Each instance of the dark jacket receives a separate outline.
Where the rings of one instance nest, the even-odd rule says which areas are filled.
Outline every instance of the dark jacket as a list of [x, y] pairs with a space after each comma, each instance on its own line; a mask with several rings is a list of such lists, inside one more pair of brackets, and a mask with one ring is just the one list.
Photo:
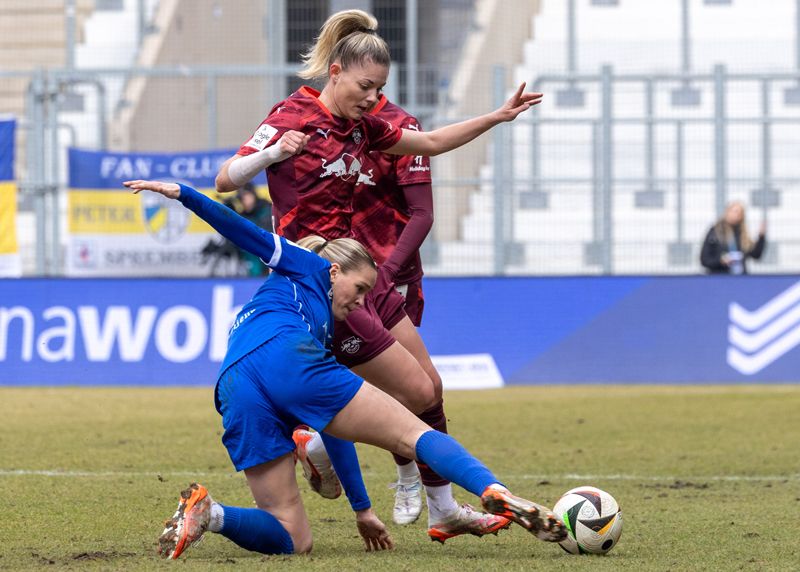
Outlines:
[[[702, 266], [706, 268], [710, 274], [730, 274], [732, 269], [722, 263], [721, 259], [723, 255], [732, 251], [724, 236], [719, 236], [718, 225], [714, 225], [708, 232], [702, 247], [700, 259]], [[741, 227], [732, 227], [735, 241], [735, 249], [743, 252], [743, 257], [742, 261], [743, 269], [743, 273], [747, 274], [747, 261], [749, 258], [760, 259], [763, 253], [766, 242], [765, 236], [761, 234], [748, 252], [742, 251], [741, 245]]]

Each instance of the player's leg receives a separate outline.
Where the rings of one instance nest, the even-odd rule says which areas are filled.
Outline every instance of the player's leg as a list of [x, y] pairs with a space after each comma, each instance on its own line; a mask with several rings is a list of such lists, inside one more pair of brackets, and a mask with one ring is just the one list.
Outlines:
[[392, 396], [413, 413], [420, 415], [437, 403], [437, 397], [435, 388], [430, 379], [421, 366], [407, 350], [397, 341], [393, 341], [390, 345], [369, 359], [351, 367], [355, 373]]
[[[305, 552], [311, 549], [310, 532], [297, 487], [292, 453], [295, 447], [291, 437], [291, 430], [266, 394], [265, 372], [279, 371], [277, 379], [290, 378], [288, 372], [279, 369], [281, 357], [287, 354], [287, 348], [278, 343], [264, 345], [227, 369], [218, 381], [215, 391], [216, 407], [221, 414], [224, 431], [222, 439], [236, 470], [244, 470], [258, 508], [236, 508], [214, 503], [203, 486], [194, 485], [182, 493], [179, 508], [162, 535], [158, 545], [163, 556], [176, 559], [186, 547], [200, 538], [205, 531], [219, 532], [244, 548], [268, 554], [280, 553]], [[292, 370], [291, 363], [286, 368]]]
[[164, 531], [159, 539], [159, 552], [164, 558], [176, 559], [191, 545], [198, 542], [206, 532], [219, 533], [245, 549], [265, 554], [285, 554], [310, 552], [312, 544], [311, 532], [296, 483], [294, 465], [291, 455], [285, 455], [280, 458], [245, 470], [245, 475], [258, 508], [245, 508], [223, 505], [214, 501], [204, 486], [194, 483], [181, 493], [178, 509], [172, 519], [166, 522]]
[[524, 527], [542, 540], [553, 541], [562, 541], [566, 534], [563, 524], [545, 507], [513, 495], [503, 486], [491, 471], [450, 436], [433, 430], [412, 414], [389, 395], [365, 382], [345, 407], [341, 409], [326, 427], [325, 431], [341, 439], [363, 442], [389, 450], [427, 464], [443, 477], [480, 496], [485, 508], [493, 513], [510, 519]]
[[[258, 509], [246, 509], [244, 510], [265, 512], [275, 518], [289, 535], [293, 553], [308, 553], [312, 547], [312, 537], [311, 530], [296, 481], [295, 465], [290, 453], [274, 461], [245, 470], [247, 481]], [[284, 545], [288, 540], [284, 537], [279, 535], [275, 538], [262, 540], [272, 543], [279, 539]], [[263, 527], [264, 536], [270, 536]]]
[[[395, 341], [390, 347], [374, 357], [351, 368], [354, 372], [406, 405], [408, 401], [407, 396], [424, 388], [425, 402], [410, 410], [418, 415], [419, 419], [425, 420], [425, 412], [431, 409], [431, 401], [436, 399], [436, 391], [430, 379], [410, 353], [399, 342]], [[423, 484], [418, 466], [410, 458], [393, 453], [397, 475], [397, 480], [393, 485], [395, 497], [392, 518], [396, 524], [404, 525], [416, 522], [421, 514], [423, 506], [422, 494]], [[442, 507], [449, 514], [457, 510], [458, 506], [454, 500], [451, 507]], [[429, 510], [429, 518], [440, 519], [440, 514], [432, 515]], [[428, 469], [428, 483], [431, 484], [431, 475]], [[433, 479], [440, 481], [440, 477], [433, 475]], [[445, 483], [434, 482], [434, 487]]]
[[[452, 486], [433, 471], [427, 465], [420, 465], [421, 480], [424, 485], [429, 512], [428, 533], [431, 538], [442, 542], [449, 538], [467, 533], [479, 536], [489, 533], [495, 533], [503, 527], [496, 517], [473, 510], [468, 504], [459, 506], [453, 495]], [[392, 334], [417, 361], [431, 380], [438, 399], [437, 404], [418, 416], [436, 431], [447, 433], [447, 423], [443, 404], [441, 379], [432, 361], [423, 341], [410, 317], [405, 316], [390, 329]]]
[[[388, 320], [392, 324], [404, 316], [403, 307], [404, 301], [388, 281], [379, 277], [378, 284], [368, 295], [364, 308], [351, 312], [346, 321], [337, 323], [334, 333], [333, 349], [337, 360], [391, 395], [416, 414], [430, 409], [437, 401], [436, 389], [425, 372], [416, 361], [394, 338], [385, 326]], [[417, 465], [409, 459], [394, 454], [398, 479], [393, 486], [395, 490], [395, 501], [392, 518], [396, 524], [411, 524], [417, 520], [422, 510], [422, 483]], [[325, 471], [325, 464], [319, 469]]]

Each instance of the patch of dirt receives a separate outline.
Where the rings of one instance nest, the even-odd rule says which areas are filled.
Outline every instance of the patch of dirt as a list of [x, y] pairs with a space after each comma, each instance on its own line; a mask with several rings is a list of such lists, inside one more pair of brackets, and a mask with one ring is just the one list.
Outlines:
[[681, 489], [695, 489], [702, 490], [709, 489], [710, 485], [707, 483], [695, 483], [688, 481], [676, 480], [672, 483], [668, 484], [657, 483], [653, 484], [642, 484], [641, 486], [645, 488], [664, 489], [664, 488], [680, 490]]

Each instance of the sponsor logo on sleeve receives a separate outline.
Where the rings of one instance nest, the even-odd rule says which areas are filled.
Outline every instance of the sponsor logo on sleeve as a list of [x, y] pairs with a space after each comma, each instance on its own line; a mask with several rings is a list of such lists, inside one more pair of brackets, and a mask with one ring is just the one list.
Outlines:
[[258, 129], [253, 136], [245, 145], [246, 146], [260, 150], [264, 149], [277, 132], [277, 129], [267, 124], [262, 124]]
[[416, 155], [409, 169], [410, 172], [423, 172], [430, 171], [430, 166], [424, 163], [424, 157], [420, 155]]

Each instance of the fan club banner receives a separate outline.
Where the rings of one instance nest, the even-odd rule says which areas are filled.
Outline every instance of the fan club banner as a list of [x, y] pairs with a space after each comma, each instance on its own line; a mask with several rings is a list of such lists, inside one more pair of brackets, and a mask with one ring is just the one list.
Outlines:
[[83, 150], [72, 148], [69, 152], [68, 238], [66, 272], [70, 276], [138, 277], [149, 276], [203, 276], [209, 274], [209, 268], [205, 265], [201, 251], [210, 239], [218, 236], [209, 226], [179, 203], [156, 194], [147, 192], [136, 195], [121, 185], [124, 180], [149, 179], [187, 184], [213, 197], [214, 180], [220, 167], [235, 151], [231, 150], [185, 153], [141, 154]]
[[0, 277], [17, 277], [21, 275], [21, 264], [18, 245], [16, 225], [17, 213], [17, 187], [14, 179], [15, 133], [15, 119], [0, 119]]

